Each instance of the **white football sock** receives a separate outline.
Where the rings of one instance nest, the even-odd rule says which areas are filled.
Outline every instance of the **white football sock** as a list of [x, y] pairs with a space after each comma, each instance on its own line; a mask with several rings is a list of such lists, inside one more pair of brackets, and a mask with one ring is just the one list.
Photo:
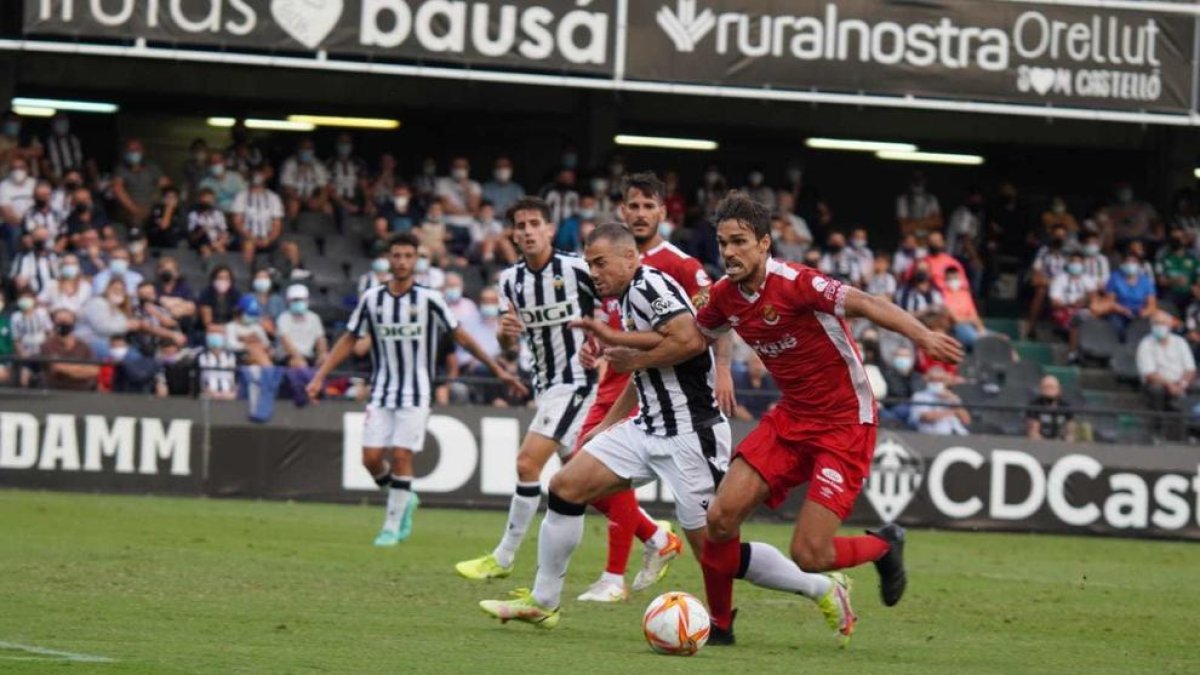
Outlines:
[[815, 600], [819, 599], [827, 593], [832, 582], [828, 577], [822, 574], [804, 572], [794, 562], [773, 546], [760, 542], [749, 542], [749, 560], [747, 564], [744, 579], [758, 586], [770, 589], [800, 594]]
[[558, 607], [570, 557], [581, 541], [584, 530], [584, 520], [581, 509], [579, 515], [567, 515], [557, 512], [552, 509], [548, 511], [541, 525], [538, 543], [538, 565], [533, 592], [533, 598], [541, 607], [552, 609]]
[[511, 567], [531, 522], [539, 507], [541, 495], [539, 482], [517, 483], [517, 492], [513, 495], [505, 532], [498, 546], [493, 553], [499, 565], [503, 567]]
[[391, 475], [391, 485], [388, 490], [388, 497], [385, 515], [384, 529], [394, 532], [399, 529], [400, 523], [406, 507], [412, 494], [411, 487], [412, 477]]

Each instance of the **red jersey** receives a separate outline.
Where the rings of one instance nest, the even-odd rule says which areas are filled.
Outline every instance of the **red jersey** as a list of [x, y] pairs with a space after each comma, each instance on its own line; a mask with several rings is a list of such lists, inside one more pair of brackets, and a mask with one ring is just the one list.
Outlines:
[[[643, 263], [655, 268], [676, 280], [684, 289], [695, 308], [699, 309], [707, 303], [709, 289], [712, 283], [702, 264], [698, 261], [667, 241], [663, 242], [640, 256]], [[619, 397], [629, 379], [629, 373], [618, 373], [611, 369], [607, 369], [599, 384], [594, 405], [608, 409]], [[619, 330], [623, 329], [618, 298], [603, 299], [602, 310], [609, 327]]]
[[811, 268], [770, 258], [767, 262], [766, 279], [756, 296], [747, 297], [737, 285], [724, 277], [713, 286], [706, 306], [698, 312], [697, 321], [701, 330], [712, 337], [733, 328], [760, 357], [783, 394], [779, 406], [801, 424], [874, 424], [876, 420], [875, 402], [857, 346], [843, 317], [848, 286]]

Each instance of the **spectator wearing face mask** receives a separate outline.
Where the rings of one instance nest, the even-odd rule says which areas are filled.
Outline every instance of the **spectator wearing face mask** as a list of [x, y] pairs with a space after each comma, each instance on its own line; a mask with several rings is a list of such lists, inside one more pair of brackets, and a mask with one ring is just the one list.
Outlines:
[[386, 242], [391, 234], [408, 231], [422, 223], [425, 215], [415, 200], [410, 187], [403, 182], [394, 187], [393, 194], [390, 200], [379, 207], [375, 225], [375, 234], [378, 242]]
[[37, 177], [41, 159], [44, 154], [44, 149], [38, 139], [25, 129], [22, 118], [12, 109], [4, 113], [3, 122], [0, 126], [0, 174], [7, 172], [11, 163], [19, 159], [25, 162], [31, 175]]
[[928, 235], [927, 255], [921, 261], [927, 266], [933, 284], [941, 291], [945, 291], [945, 277], [948, 270], [956, 269], [962, 278], [966, 278], [966, 273], [960, 262], [946, 251], [945, 240], [941, 232], [933, 232]]
[[468, 229], [477, 215], [482, 197], [482, 189], [479, 183], [470, 178], [470, 164], [466, 157], [459, 156], [454, 158], [451, 163], [449, 176], [439, 178], [435, 186], [434, 196], [442, 205], [444, 221], [448, 227]]
[[156, 283], [155, 288], [158, 301], [180, 325], [181, 329], [186, 333], [190, 333], [197, 315], [197, 307], [195, 293], [180, 275], [177, 261], [172, 256], [161, 256], [156, 267]]
[[890, 360], [885, 360], [881, 368], [881, 373], [885, 382], [889, 401], [899, 401], [881, 406], [879, 413], [881, 418], [908, 426], [911, 407], [910, 402], [916, 390], [917, 377], [914, 371], [914, 357], [911, 349], [902, 346], [895, 349]]
[[860, 288], [864, 287], [874, 271], [874, 260], [875, 256], [869, 245], [867, 230], [860, 227], [853, 230], [850, 238], [848, 251], [855, 261], [859, 270], [858, 275], [859, 281], [856, 285]]
[[765, 173], [759, 168], [754, 168], [747, 174], [746, 183], [742, 190], [749, 198], [770, 209], [776, 205], [775, 191], [765, 183]]
[[196, 364], [198, 371], [198, 380], [201, 397], [217, 400], [233, 400], [237, 398], [236, 369], [238, 362], [237, 356], [226, 348], [225, 327], [219, 324], [211, 324], [205, 333], [205, 347], [196, 358]]
[[45, 151], [42, 160], [42, 176], [51, 181], [60, 181], [71, 170], [82, 171], [85, 167], [86, 155], [80, 140], [71, 130], [71, 122], [66, 113], [58, 112], [52, 119], [50, 124], [51, 132], [45, 139], [43, 146]]
[[581, 197], [575, 186], [576, 182], [576, 173], [574, 169], [568, 168], [562, 168], [558, 172], [553, 182], [545, 186], [539, 191], [539, 195], [550, 207], [551, 221], [557, 225], [574, 214], [578, 210]]
[[224, 214], [216, 205], [216, 194], [209, 188], [205, 187], [200, 190], [197, 203], [189, 213], [187, 229], [189, 241], [192, 247], [200, 253], [201, 257], [206, 258], [213, 253], [223, 253], [227, 251], [230, 243], [229, 228]]
[[[1077, 242], [1080, 229], [1079, 223], [1072, 214], [1068, 211], [1066, 203], [1063, 197], [1056, 195], [1050, 201], [1046, 211], [1042, 212], [1041, 219], [1042, 232], [1046, 235], [1052, 235], [1057, 228], [1061, 227], [1065, 230], [1069, 245], [1073, 245]], [[1040, 242], [1036, 239], [1029, 243], [1035, 246]]]
[[1093, 232], [1086, 232], [1081, 239], [1082, 260], [1084, 267], [1084, 273], [1092, 278], [1098, 288], [1103, 288], [1112, 274], [1109, 257], [1102, 252], [1100, 235]]
[[267, 176], [266, 170], [260, 168], [253, 171], [250, 187], [237, 195], [232, 204], [232, 219], [233, 227], [238, 237], [247, 267], [252, 268], [257, 255], [269, 255], [275, 251], [283, 229], [284, 208], [281, 198], [266, 186]]
[[225, 214], [231, 213], [234, 201], [237, 196], [246, 190], [246, 181], [240, 173], [227, 170], [224, 154], [219, 151], [213, 151], [209, 156], [206, 176], [199, 181], [197, 194], [202, 196], [206, 189], [211, 191], [215, 198], [215, 207]]
[[368, 190], [368, 196], [376, 211], [382, 208], [392, 197], [396, 186], [402, 182], [398, 177], [395, 156], [387, 151], [379, 156], [378, 170], [372, 175]]
[[[95, 390], [99, 374], [99, 366], [80, 362], [94, 361], [97, 357], [85, 342], [74, 335], [76, 318], [69, 310], [59, 310], [53, 314], [53, 326], [54, 334], [48, 337], [41, 348], [40, 356], [48, 361], [45, 364], [45, 384], [49, 389], [87, 391]], [[62, 361], [74, 361], [74, 363], [66, 363]]]
[[1123, 339], [1128, 324], [1136, 318], [1152, 316], [1157, 310], [1154, 284], [1151, 276], [1145, 270], [1142, 262], [1136, 254], [1130, 253], [1125, 256], [1119, 268], [1112, 273], [1105, 287], [1103, 300], [1097, 306], [1097, 314], [1107, 318]]
[[724, 176], [717, 164], [709, 164], [703, 172], [701, 186], [697, 189], [695, 203], [698, 210], [698, 215], [705, 220], [710, 220], [714, 214], [718, 203], [728, 195], [729, 188]]
[[391, 280], [390, 263], [385, 255], [376, 258], [372, 261], [371, 270], [362, 274], [359, 278], [357, 289], [358, 296], [361, 297], [366, 291], [375, 286], [386, 284]]
[[1057, 378], [1048, 374], [1039, 383], [1039, 395], [1030, 401], [1029, 409], [1026, 413], [1026, 433], [1028, 438], [1035, 440], [1061, 440], [1071, 442], [1076, 440], [1076, 425], [1069, 403], [1061, 398], [1061, 386]]
[[[462, 276], [454, 272], [446, 273], [443, 295], [447, 306], [462, 326], [470, 333], [483, 332], [481, 314], [475, 302], [469, 298], [465, 297]], [[446, 359], [446, 373], [449, 383], [438, 387], [436, 394], [437, 398], [444, 403], [468, 401], [470, 397], [469, 387], [463, 383], [454, 381], [472, 370], [476, 363], [471, 354], [459, 346]]]
[[1176, 411], [1181, 410], [1182, 402], [1194, 382], [1196, 371], [1195, 360], [1186, 340], [1172, 332], [1173, 318], [1165, 312], [1157, 311], [1151, 317], [1151, 333], [1145, 336], [1138, 345], [1136, 357], [1138, 370], [1150, 408], [1157, 411]]
[[79, 339], [87, 343], [94, 354], [101, 359], [107, 358], [111, 339], [114, 335], [123, 335], [143, 329], [143, 325], [133, 316], [132, 305], [125, 282], [118, 276], [109, 280], [100, 292], [87, 301], [78, 317], [76, 332]]
[[1032, 335], [1034, 323], [1041, 318], [1051, 280], [1063, 272], [1067, 264], [1067, 229], [1059, 223], [1051, 229], [1049, 241], [1038, 250], [1032, 265], [1029, 281], [1030, 293], [1029, 330]]
[[234, 311], [234, 320], [227, 323], [225, 327], [225, 336], [226, 348], [238, 355], [240, 365], [271, 366], [273, 361], [269, 338], [262, 324], [263, 309], [253, 295], [247, 293], [239, 299]]
[[918, 171], [912, 174], [907, 191], [897, 197], [895, 213], [901, 235], [914, 234], [919, 241], [925, 239], [931, 232], [941, 232], [943, 225], [943, 216], [937, 196], [928, 192], [924, 174]]
[[201, 293], [197, 303], [199, 308], [202, 326], [207, 328], [215, 324], [223, 325], [233, 320], [234, 312], [241, 295], [233, 286], [233, 274], [228, 266], [220, 265], [211, 271], [209, 285]]
[[895, 297], [898, 287], [897, 281], [891, 270], [891, 258], [884, 252], [874, 258], [872, 272], [866, 287], [866, 292], [872, 295], [890, 300]]
[[737, 369], [733, 374], [734, 384], [737, 395], [737, 404], [733, 414], [734, 420], [751, 421], [759, 419], [775, 405], [779, 396], [779, 389], [757, 354], [752, 353], [747, 360], [747, 369]]
[[986, 335], [987, 331], [979, 315], [969, 285], [957, 269], [949, 269], [946, 273], [943, 302], [953, 321], [953, 335], [968, 349], [972, 349], [978, 338]]
[[785, 220], [788, 226], [793, 231], [796, 246], [805, 250], [811, 246], [814, 240], [813, 234], [806, 220], [795, 212], [796, 206], [796, 199], [792, 191], [782, 190], [777, 195], [777, 202], [776, 206], [778, 216]]
[[486, 264], [491, 264], [497, 262], [501, 264], [510, 264], [515, 258], [515, 250], [510, 241], [504, 238], [504, 224], [498, 216], [493, 204], [485, 200], [481, 205], [479, 217], [475, 224], [473, 238], [477, 243], [476, 248], [472, 253], [472, 260]]
[[166, 344], [182, 347], [188, 343], [179, 323], [163, 305], [158, 302], [157, 290], [152, 282], [144, 281], [136, 288], [133, 308], [133, 317], [141, 323], [142, 331], [127, 335], [127, 342], [142, 355], [153, 359], [159, 351], [160, 346]]
[[264, 269], [255, 273], [251, 283], [251, 293], [258, 302], [263, 311], [262, 321], [268, 336], [275, 336], [275, 319], [286, 311], [287, 305], [284, 299], [278, 292], [274, 292], [274, 284], [270, 271]]
[[309, 291], [307, 287], [296, 283], [287, 288], [287, 310], [277, 317], [277, 333], [279, 344], [279, 353], [285, 365], [300, 368], [317, 366], [323, 361], [328, 352], [328, 345], [321, 319], [318, 315], [310, 310], [308, 305]]
[[18, 158], [9, 162], [7, 175], [0, 183], [0, 219], [4, 228], [5, 240], [9, 247], [10, 252], [15, 249], [19, 235], [22, 231], [21, 227], [25, 213], [33, 206], [34, 192], [37, 182], [30, 174], [27, 163], [24, 159]]
[[435, 263], [429, 251], [423, 246], [418, 249], [418, 257], [414, 267], [414, 277], [415, 283], [440, 291], [445, 285], [445, 273], [441, 266]]
[[1160, 249], [1156, 257], [1155, 270], [1158, 288], [1163, 297], [1171, 300], [1179, 307], [1186, 307], [1192, 297], [1192, 289], [1196, 282], [1200, 280], [1200, 260], [1194, 250], [1188, 246], [1187, 233], [1179, 228], [1171, 232], [1168, 239], [1168, 245]]
[[819, 263], [819, 268], [821, 272], [843, 282], [856, 286], [864, 282], [865, 278], [857, 254], [846, 246], [845, 236], [839, 232], [834, 232], [829, 235], [824, 252]]
[[82, 309], [83, 305], [91, 296], [93, 291], [91, 283], [81, 276], [81, 269], [78, 258], [73, 254], [66, 254], [61, 259], [59, 267], [58, 277], [50, 281], [38, 296], [38, 302], [52, 312], [61, 309], [66, 309], [77, 315]]
[[[52, 314], [43, 307], [39, 306], [32, 291], [25, 289], [18, 294], [16, 302], [16, 310], [10, 318], [11, 336], [17, 357], [28, 358], [40, 355], [42, 346], [53, 330]], [[22, 369], [20, 376], [23, 385], [28, 383], [29, 373]]]
[[294, 219], [302, 210], [317, 213], [333, 214], [330, 199], [330, 179], [327, 167], [316, 158], [314, 143], [311, 138], [304, 138], [299, 142], [296, 153], [284, 161], [280, 176], [280, 185], [283, 195], [286, 215], [289, 220]]
[[78, 187], [73, 193], [71, 210], [66, 217], [65, 222], [70, 245], [80, 249], [85, 233], [97, 233], [102, 229], [109, 226], [109, 220], [106, 212], [102, 205], [95, 200], [90, 190], [85, 187]]
[[1092, 316], [1092, 308], [1099, 287], [1094, 279], [1086, 273], [1083, 253], [1076, 250], [1071, 252], [1065, 269], [1054, 277], [1051, 283], [1049, 293], [1052, 320], [1058, 329], [1068, 334], [1071, 359], [1075, 357], [1078, 347], [1079, 326]]
[[9, 274], [14, 290], [31, 289], [35, 294], [40, 292], [57, 276], [58, 258], [51, 247], [48, 234], [43, 228], [21, 236], [19, 251], [13, 259]]
[[438, 178], [437, 173], [438, 165], [436, 159], [432, 157], [426, 157], [422, 162], [420, 170], [409, 182], [413, 195], [420, 207], [425, 207], [433, 197]]
[[926, 261], [922, 262], [915, 266], [914, 271], [908, 282], [898, 290], [895, 303], [913, 315], [920, 315], [930, 311], [936, 311], [944, 306], [944, 296], [933, 284]]
[[179, 189], [172, 187], [163, 189], [162, 198], [153, 208], [146, 228], [147, 238], [151, 246], [158, 248], [174, 248], [187, 237], [188, 215], [181, 205], [181, 199]]
[[183, 163], [181, 168], [182, 182], [182, 196], [185, 203], [194, 199], [198, 191], [200, 182], [209, 175], [209, 165], [210, 151], [205, 140], [201, 138], [195, 138], [190, 145], [188, 157]]
[[330, 177], [332, 200], [340, 222], [347, 215], [356, 215], [368, 211], [368, 169], [365, 160], [354, 153], [354, 144], [352, 136], [344, 132], [338, 135], [335, 145], [335, 155], [325, 163]]
[[163, 174], [157, 165], [145, 160], [143, 145], [139, 139], [133, 138], [125, 143], [122, 162], [116, 170], [112, 184], [112, 192], [122, 210], [121, 219], [127, 225], [142, 225], [146, 220], [159, 196], [159, 187]]
[[970, 413], [960, 405], [961, 401], [958, 396], [949, 390], [947, 385], [952, 379], [943, 369], [934, 367], [925, 374], [925, 388], [915, 393], [912, 398], [909, 423], [920, 433], [943, 436], [969, 436], [968, 426], [971, 421]]
[[[597, 212], [596, 221], [600, 223], [609, 222], [617, 218], [616, 203], [612, 194], [612, 187], [608, 176], [598, 173], [589, 178], [587, 194], [595, 198]], [[507, 211], [497, 209], [497, 213], [503, 214]]]
[[48, 242], [57, 253], [61, 253], [65, 250], [67, 243], [67, 234], [64, 220], [60, 213], [53, 209], [51, 203], [52, 189], [50, 184], [44, 181], [35, 185], [33, 204], [26, 212], [22, 220], [22, 231], [30, 233], [43, 228], [47, 233]]
[[117, 249], [112, 252], [106, 269], [98, 273], [93, 279], [93, 294], [98, 295], [103, 293], [112, 279], [118, 279], [122, 281], [126, 288], [136, 288], [143, 279], [142, 275], [131, 268], [129, 252], [125, 249]]
[[513, 181], [513, 164], [510, 158], [506, 156], [500, 156], [495, 161], [493, 168], [492, 179], [483, 185], [481, 191], [482, 199], [491, 203], [496, 213], [506, 213], [508, 208], [519, 199], [525, 196], [525, 190], [521, 185]]
[[596, 199], [589, 195], [580, 198], [579, 208], [576, 212], [562, 221], [556, 229], [553, 244], [556, 249], [569, 252], [579, 252], [582, 247], [582, 240], [580, 235], [581, 227], [584, 222], [590, 223], [594, 226], [596, 222], [597, 212]]
[[420, 240], [421, 245], [430, 261], [435, 266], [440, 266], [445, 264], [447, 257], [447, 240], [449, 236], [448, 228], [444, 216], [444, 211], [440, 199], [435, 199], [430, 204], [423, 220], [414, 232]]
[[57, 212], [64, 223], [71, 212], [74, 204], [73, 200], [75, 191], [83, 186], [82, 173], [78, 170], [68, 170], [61, 180], [53, 184], [50, 201], [51, 208]]

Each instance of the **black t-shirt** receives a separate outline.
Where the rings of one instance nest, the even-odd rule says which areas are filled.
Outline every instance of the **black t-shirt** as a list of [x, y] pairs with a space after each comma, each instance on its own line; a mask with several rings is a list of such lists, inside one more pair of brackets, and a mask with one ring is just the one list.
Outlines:
[[1027, 411], [1026, 418], [1030, 420], [1035, 419], [1039, 421], [1041, 438], [1049, 440], [1060, 439], [1065, 432], [1067, 424], [1073, 419], [1069, 404], [1060, 399], [1053, 399], [1043, 396], [1039, 396], [1030, 402], [1031, 409]]

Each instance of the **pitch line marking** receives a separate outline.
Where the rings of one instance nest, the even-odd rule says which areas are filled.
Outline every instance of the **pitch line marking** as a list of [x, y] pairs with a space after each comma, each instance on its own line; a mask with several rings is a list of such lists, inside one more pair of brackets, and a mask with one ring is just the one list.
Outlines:
[[59, 659], [73, 662], [94, 663], [113, 663], [114, 659], [101, 656], [90, 655], [57, 650], [31, 645], [0, 641], [0, 649], [5, 649], [29, 652], [38, 656], [0, 655], [0, 658], [10, 660], [44, 660]]

